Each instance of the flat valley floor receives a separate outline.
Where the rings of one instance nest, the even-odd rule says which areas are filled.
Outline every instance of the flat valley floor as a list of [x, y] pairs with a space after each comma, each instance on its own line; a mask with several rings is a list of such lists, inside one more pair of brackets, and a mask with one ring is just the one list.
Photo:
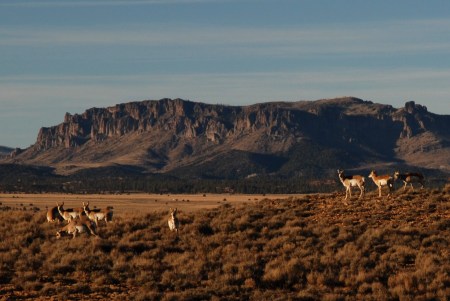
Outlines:
[[64, 202], [64, 208], [72, 208], [81, 207], [83, 202], [89, 202], [91, 208], [105, 208], [112, 205], [115, 214], [126, 213], [147, 213], [157, 211], [164, 211], [174, 207], [185, 212], [193, 212], [202, 209], [212, 209], [224, 204], [239, 205], [252, 204], [264, 199], [275, 200], [302, 196], [293, 194], [219, 194], [157, 194], [133, 193], [131, 194], [0, 194], [0, 201], [1, 205], [21, 209], [38, 208], [41, 210], [46, 210], [55, 206], [57, 202], [61, 203]]

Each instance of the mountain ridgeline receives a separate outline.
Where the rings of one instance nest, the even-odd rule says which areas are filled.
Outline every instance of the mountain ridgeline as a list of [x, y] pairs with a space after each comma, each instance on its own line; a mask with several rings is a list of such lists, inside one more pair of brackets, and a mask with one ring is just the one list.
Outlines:
[[244, 106], [215, 105], [188, 101], [180, 99], [167, 99], [125, 103], [106, 108], [91, 108], [80, 114], [66, 114], [62, 123], [56, 126], [41, 128], [35, 144], [24, 150], [17, 150], [3, 162], [23, 164], [52, 166], [58, 174], [67, 175], [94, 168], [130, 168], [140, 174], [161, 174], [182, 179], [246, 179], [258, 177], [303, 178], [311, 182], [321, 179], [335, 178], [336, 168], [368, 170], [377, 167], [383, 168], [387, 171], [393, 168], [412, 168], [438, 171], [445, 174], [450, 173], [450, 116], [433, 114], [425, 107], [410, 101], [402, 109], [350, 97], [312, 101], [286, 102], [273, 102]]
[[13, 149], [8, 147], [2, 146], [0, 146], [0, 157], [10, 154], [13, 150]]

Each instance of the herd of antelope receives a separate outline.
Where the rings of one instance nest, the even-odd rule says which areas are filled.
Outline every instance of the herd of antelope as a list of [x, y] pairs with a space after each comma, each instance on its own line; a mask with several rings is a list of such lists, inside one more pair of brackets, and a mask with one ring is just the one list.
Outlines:
[[[368, 177], [372, 179], [376, 186], [378, 187], [379, 197], [381, 197], [382, 193], [382, 187], [387, 186], [389, 190], [388, 197], [389, 197], [394, 187], [394, 181], [400, 180], [404, 183], [403, 190], [404, 192], [409, 184], [414, 192], [413, 183], [420, 183], [422, 188], [424, 188], [424, 176], [420, 173], [414, 173], [412, 172], [403, 174], [398, 171], [395, 172], [393, 176], [388, 174], [382, 175], [378, 175], [375, 170], [372, 170], [368, 176]], [[352, 193], [351, 188], [357, 186], [360, 190], [360, 194], [359, 198], [363, 198], [365, 193], [365, 177], [360, 175], [345, 175], [343, 170], [337, 170], [339, 178], [341, 182], [344, 186], [346, 190], [345, 201], [346, 205], [348, 197], [352, 198]]]
[[[47, 222], [51, 223], [56, 222], [61, 222], [66, 221], [68, 225], [66, 225], [56, 232], [56, 237], [59, 238], [66, 235], [71, 235], [74, 239], [78, 233], [88, 233], [95, 236], [98, 236], [97, 229], [99, 225], [99, 221], [103, 221], [107, 224], [112, 221], [113, 213], [110, 206], [103, 210], [101, 209], [89, 209], [89, 202], [86, 203], [82, 202], [82, 207], [64, 209], [64, 202], [60, 203], [57, 202], [55, 207], [52, 208], [47, 211]], [[170, 216], [168, 220], [168, 223], [170, 231], [175, 231], [178, 236], [179, 222], [177, 215], [177, 208], [174, 209], [170, 208]]]
[[105, 221], [106, 224], [112, 221], [113, 212], [109, 206], [105, 210], [99, 209], [89, 209], [89, 202], [86, 203], [82, 202], [82, 207], [76, 208], [64, 208], [64, 202], [60, 203], [57, 202], [55, 207], [52, 208], [47, 211], [47, 222], [59, 222], [66, 221], [67, 225], [63, 227], [58, 231], [56, 233], [57, 238], [66, 235], [72, 235], [74, 239], [78, 233], [90, 233], [91, 235], [98, 236], [97, 229], [100, 221]]
[[[47, 211], [47, 222], [57, 222], [67, 221], [66, 225], [56, 232], [57, 239], [64, 235], [72, 235], [74, 239], [78, 233], [90, 233], [91, 235], [98, 236], [97, 229], [99, 225], [99, 221], [103, 221], [107, 224], [112, 221], [113, 212], [109, 206], [105, 210], [97, 209], [89, 209], [89, 202], [83, 203], [81, 208], [75, 208], [65, 209], [63, 201]], [[382, 187], [387, 186], [389, 190], [388, 198], [393, 190], [394, 181], [400, 180], [404, 183], [403, 190], [405, 191], [408, 185], [414, 190], [413, 183], [420, 183], [422, 189], [424, 186], [424, 176], [420, 173], [401, 173], [396, 171], [393, 176], [387, 174], [383, 175], [379, 175], [373, 169], [368, 176], [375, 184], [378, 188], [379, 198], [382, 194]], [[345, 188], [345, 197], [344, 201], [347, 206], [347, 200], [352, 197], [352, 187], [357, 186], [360, 190], [359, 200], [365, 196], [365, 177], [360, 175], [346, 175], [343, 170], [337, 169], [338, 175], [341, 182]], [[170, 215], [168, 220], [168, 224], [170, 231], [175, 231], [178, 236], [179, 225], [179, 221], [177, 217], [177, 209], [170, 208]]]

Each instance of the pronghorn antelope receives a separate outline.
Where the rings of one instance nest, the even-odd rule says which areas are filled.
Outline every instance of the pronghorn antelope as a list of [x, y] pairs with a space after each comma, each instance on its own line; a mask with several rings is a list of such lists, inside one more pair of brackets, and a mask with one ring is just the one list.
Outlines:
[[63, 217], [63, 219], [67, 221], [68, 223], [73, 219], [80, 217], [82, 214], [82, 210], [81, 212], [80, 208], [74, 209], [70, 208], [70, 209], [63, 209], [64, 203], [63, 201], [60, 205], [57, 201], [57, 206], [59, 214]]
[[369, 178], [373, 178], [372, 179], [377, 186], [378, 188], [379, 193], [379, 197], [381, 197], [381, 192], [382, 186], [387, 186], [389, 190], [389, 192], [388, 197], [389, 197], [392, 191], [393, 187], [393, 180], [392, 176], [388, 175], [382, 175], [378, 176], [375, 170], [372, 170], [369, 176]]
[[398, 171], [397, 170], [394, 174], [394, 180], [400, 179], [404, 183], [404, 187], [403, 191], [405, 191], [408, 184], [410, 184], [411, 187], [414, 192], [413, 182], [416, 182], [421, 184], [421, 188], [424, 188], [424, 176], [420, 173], [408, 173], [402, 174]]
[[101, 210], [97, 209], [91, 210], [89, 207], [89, 202], [85, 203], [83, 201], [83, 208], [84, 212], [91, 221], [95, 222], [96, 226], [98, 226], [98, 221], [100, 220], [104, 220], [106, 224], [107, 223], [112, 221], [113, 211], [109, 209], [109, 207], [108, 206], [105, 210]]
[[347, 201], [348, 197], [352, 197], [351, 187], [357, 186], [360, 190], [361, 192], [359, 198], [363, 198], [365, 191], [365, 179], [363, 176], [359, 175], [345, 175], [343, 170], [338, 169], [337, 171], [340, 180], [346, 189], [345, 204], [347, 204], [346, 200]]
[[47, 221], [50, 222], [59, 222], [63, 221], [63, 219], [58, 210], [58, 208], [56, 205], [55, 207], [48, 209], [47, 214]]
[[168, 220], [169, 229], [172, 231], [176, 230], [176, 233], [178, 233], [179, 225], [179, 221], [177, 217], [176, 216], [177, 212], [177, 208], [174, 209], [170, 208], [170, 216]]
[[98, 236], [95, 224], [85, 217], [82, 217], [84, 218], [70, 220], [70, 222], [65, 226], [58, 231], [56, 232], [56, 236], [58, 239], [64, 235], [66, 234], [69, 235], [71, 234], [74, 238], [76, 237], [77, 233], [90, 233], [91, 235]]

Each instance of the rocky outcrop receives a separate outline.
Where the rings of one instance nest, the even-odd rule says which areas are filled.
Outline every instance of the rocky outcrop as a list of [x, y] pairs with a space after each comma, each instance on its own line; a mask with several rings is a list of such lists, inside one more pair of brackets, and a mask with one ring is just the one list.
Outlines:
[[399, 110], [393, 115], [392, 120], [401, 122], [403, 126], [402, 130], [400, 134], [400, 138], [410, 138], [423, 132], [427, 130], [426, 125], [429, 114], [426, 107], [420, 105], [416, 105], [414, 101], [410, 101], [405, 103], [405, 107]]
[[[406, 103], [404, 108], [396, 109], [389, 105], [378, 104], [351, 97], [307, 102], [276, 102], [242, 106], [213, 105], [176, 99], [166, 99], [124, 103], [105, 108], [91, 108], [80, 114], [65, 114], [62, 124], [40, 129], [36, 143], [30, 148], [15, 156], [16, 162], [46, 162], [53, 164], [59, 162], [124, 162], [167, 170], [216, 158], [230, 150], [290, 157], [293, 149], [300, 149], [295, 145], [315, 144], [334, 153], [351, 154], [360, 160], [354, 164], [362, 164], [361, 160], [366, 161], [404, 159], [410, 153], [427, 152], [428, 147], [420, 144], [433, 144], [432, 150], [447, 149], [450, 141], [450, 116], [439, 115], [428, 112], [427, 108], [411, 101]], [[419, 140], [426, 133], [426, 140]]]
[[257, 105], [245, 108], [216, 105], [210, 105], [181, 100], [162, 99], [158, 101], [133, 102], [100, 109], [96, 108], [89, 109], [82, 114], [73, 115], [66, 113], [63, 123], [49, 128], [41, 128], [35, 146], [36, 150], [42, 151], [55, 147], [71, 148], [80, 146], [88, 142], [101, 142], [111, 138], [118, 137], [132, 133], [139, 133], [161, 131], [169, 131], [178, 136], [191, 139], [203, 136], [208, 140], [219, 144], [229, 137], [237, 136], [263, 128], [268, 136], [288, 134], [289, 130], [289, 125], [294, 117], [290, 111], [279, 109], [276, 104], [269, 104]]

